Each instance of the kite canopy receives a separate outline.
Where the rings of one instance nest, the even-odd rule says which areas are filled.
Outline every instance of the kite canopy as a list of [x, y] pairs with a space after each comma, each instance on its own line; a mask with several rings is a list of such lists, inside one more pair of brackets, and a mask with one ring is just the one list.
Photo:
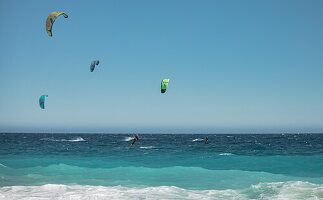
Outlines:
[[46, 30], [49, 36], [52, 36], [52, 27], [57, 17], [60, 17], [58, 16], [62, 15], [66, 18], [68, 18], [68, 14], [67, 16], [64, 12], [54, 12], [52, 13], [48, 16], [48, 17], [46, 21]]
[[45, 97], [48, 97], [48, 95], [42, 95], [39, 99], [39, 104], [41, 109], [45, 109]]
[[94, 62], [93, 60], [90, 66], [90, 71], [93, 72], [95, 68], [96, 67], [94, 66], [99, 64], [99, 60], [95, 60]]
[[170, 79], [163, 79], [161, 83], [161, 93], [165, 93], [167, 89], [168, 85]]

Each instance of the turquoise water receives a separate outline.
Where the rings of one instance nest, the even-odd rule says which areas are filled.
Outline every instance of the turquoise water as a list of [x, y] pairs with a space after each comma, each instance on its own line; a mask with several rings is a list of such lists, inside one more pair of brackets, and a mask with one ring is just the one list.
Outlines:
[[87, 199], [92, 198], [97, 199], [118, 198], [126, 199], [130, 193], [136, 199], [148, 198], [211, 199], [318, 199], [323, 198], [323, 134], [274, 134], [270, 135], [254, 134], [232, 135], [208, 135], [210, 144], [205, 144], [204, 139], [206, 135], [198, 134], [143, 134], [131, 149], [132, 135], [114, 134], [16, 134], [0, 134], [0, 197], [16, 199], [30, 197], [31, 194], [46, 198], [65, 198], [69, 195]]

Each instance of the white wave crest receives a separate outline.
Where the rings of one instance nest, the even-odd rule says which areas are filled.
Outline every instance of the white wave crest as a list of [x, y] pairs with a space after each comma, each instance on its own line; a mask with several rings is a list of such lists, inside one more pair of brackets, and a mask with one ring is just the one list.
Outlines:
[[87, 141], [85, 140], [81, 137], [76, 137], [76, 138], [68, 140], [65, 141], [74, 142]]
[[155, 147], [153, 146], [140, 146], [140, 148], [145, 149], [151, 149]]
[[147, 187], [130, 187], [114, 186], [112, 187], [80, 185], [68, 186], [69, 185], [48, 184], [40, 186], [18, 186], [0, 187], [0, 199], [9, 199], [13, 200], [18, 199], [30, 200], [39, 199], [86, 199], [88, 200], [93, 199], [97, 200], [102, 199], [129, 199], [133, 200], [140, 199], [209, 199], [243, 199], [293, 199], [323, 199], [323, 185], [309, 183], [307, 182], [297, 181], [295, 182], [258, 183], [258, 185], [254, 185], [246, 189], [240, 190], [234, 190], [230, 189], [224, 190], [189, 190], [180, 188], [173, 186]]
[[205, 139], [198, 138], [196, 139], [191, 140], [194, 142], [197, 141], [203, 141]]
[[275, 199], [284, 200], [295, 199], [293, 200], [303, 199], [312, 200], [323, 199], [323, 184], [313, 184], [308, 182], [296, 181], [291, 181], [289, 182], [284, 182], [264, 183], [260, 183], [256, 185], [253, 185], [249, 188], [240, 193], [246, 194], [247, 199]]
[[126, 137], [122, 140], [125, 141], [130, 141], [134, 138], [132, 137]]
[[233, 155], [235, 154], [229, 153], [221, 153], [218, 155], [223, 156], [228, 156]]
[[0, 166], [2, 167], [9, 168], [7, 166], [1, 163], [0, 162]]
[[41, 140], [55, 142], [76, 142], [87, 141], [85, 140], [81, 137], [76, 137], [72, 139], [63, 139], [47, 138], [43, 138], [39, 140]]

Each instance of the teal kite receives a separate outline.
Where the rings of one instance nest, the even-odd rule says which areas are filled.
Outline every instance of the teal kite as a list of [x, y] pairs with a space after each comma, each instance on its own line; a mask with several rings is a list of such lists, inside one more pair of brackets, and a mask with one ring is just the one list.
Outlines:
[[39, 99], [39, 104], [41, 109], [45, 109], [45, 97], [48, 97], [48, 95], [42, 95]]

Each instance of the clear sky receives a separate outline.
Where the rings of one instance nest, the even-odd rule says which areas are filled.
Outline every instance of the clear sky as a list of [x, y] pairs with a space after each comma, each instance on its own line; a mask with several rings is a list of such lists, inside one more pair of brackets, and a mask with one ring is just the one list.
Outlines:
[[[88, 1], [0, 0], [0, 132], [74, 132], [177, 133], [184, 132], [191, 133], [208, 132], [212, 133], [323, 132], [323, 1], [274, 0], [270, 1], [248, 0], [224, 1], [170, 0]], [[49, 37], [45, 29], [46, 18], [52, 11], [62, 11], [69, 15], [69, 19], [59, 16], [53, 27], [53, 37]], [[168, 90], [165, 94], [160, 94], [160, 83], [163, 78], [170, 78]], [[38, 103], [41, 94], [48, 94], [45, 110], [41, 110]], [[89, 70], [89, 65], [93, 59], [100, 59], [100, 64], [92, 74]]]

